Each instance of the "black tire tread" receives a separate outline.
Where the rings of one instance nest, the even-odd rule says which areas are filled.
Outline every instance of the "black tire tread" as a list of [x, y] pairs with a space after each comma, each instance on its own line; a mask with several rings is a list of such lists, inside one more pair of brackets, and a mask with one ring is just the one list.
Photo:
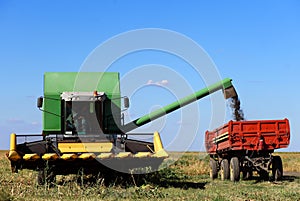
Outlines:
[[240, 174], [239, 159], [236, 157], [232, 157], [230, 161], [230, 180], [234, 182], [239, 181], [240, 179]]
[[217, 161], [212, 158], [210, 158], [210, 177], [212, 180], [217, 178], [218, 176], [218, 172], [217, 165], [218, 167]]
[[273, 156], [272, 165], [272, 175], [274, 180], [276, 181], [280, 181], [282, 179], [283, 173], [283, 167], [282, 160], [280, 156]]
[[227, 159], [223, 159], [221, 162], [220, 173], [221, 171], [221, 180], [228, 180], [230, 178], [229, 163]]

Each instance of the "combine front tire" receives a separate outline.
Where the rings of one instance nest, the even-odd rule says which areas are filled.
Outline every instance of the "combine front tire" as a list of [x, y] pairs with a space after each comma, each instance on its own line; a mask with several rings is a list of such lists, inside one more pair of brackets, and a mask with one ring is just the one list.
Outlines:
[[218, 174], [217, 163], [217, 161], [212, 158], [210, 158], [210, 177], [212, 180], [217, 178]]
[[221, 162], [220, 172], [221, 176], [221, 179], [222, 181], [227, 180], [230, 178], [229, 165], [229, 163], [227, 159], [223, 159]]
[[233, 157], [232, 159], [231, 157], [230, 164], [230, 180], [234, 182], [239, 181], [240, 177], [240, 172], [239, 159], [237, 157]]
[[283, 175], [283, 168], [282, 161], [280, 156], [273, 156], [272, 163], [272, 175], [274, 180], [277, 181], [281, 180]]

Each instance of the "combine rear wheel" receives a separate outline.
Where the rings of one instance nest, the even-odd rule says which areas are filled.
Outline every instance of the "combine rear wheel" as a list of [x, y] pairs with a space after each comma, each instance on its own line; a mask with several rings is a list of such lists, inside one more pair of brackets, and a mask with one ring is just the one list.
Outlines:
[[218, 174], [217, 165], [217, 161], [212, 158], [210, 158], [210, 177], [212, 180], [217, 178]]
[[221, 176], [221, 180], [228, 180], [230, 178], [229, 163], [227, 159], [223, 159], [221, 162], [220, 172]]
[[230, 164], [230, 180], [234, 182], [239, 181], [240, 177], [240, 173], [239, 160], [237, 157], [233, 157], [232, 159], [231, 157]]
[[272, 163], [272, 175], [274, 180], [277, 181], [281, 180], [283, 175], [283, 168], [282, 161], [280, 156], [273, 156]]

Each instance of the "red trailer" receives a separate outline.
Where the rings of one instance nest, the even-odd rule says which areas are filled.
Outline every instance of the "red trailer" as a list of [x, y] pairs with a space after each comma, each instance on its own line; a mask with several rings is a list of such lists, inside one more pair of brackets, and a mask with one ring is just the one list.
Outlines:
[[243, 179], [249, 179], [252, 175], [253, 171], [257, 171], [262, 178], [269, 178], [269, 171], [272, 170], [272, 175], [274, 180], [280, 180], [283, 174], [282, 161], [280, 157], [271, 155], [275, 149], [284, 148], [288, 147], [290, 140], [290, 128], [288, 119], [281, 120], [267, 120], [245, 121], [230, 121], [226, 124], [212, 131], [206, 131], [205, 138], [205, 143], [206, 149], [210, 156], [210, 166], [211, 168], [210, 175], [213, 180], [218, 177], [218, 171], [220, 171], [221, 179], [224, 180], [229, 178], [233, 181], [238, 181], [240, 178], [240, 173], [243, 172]]

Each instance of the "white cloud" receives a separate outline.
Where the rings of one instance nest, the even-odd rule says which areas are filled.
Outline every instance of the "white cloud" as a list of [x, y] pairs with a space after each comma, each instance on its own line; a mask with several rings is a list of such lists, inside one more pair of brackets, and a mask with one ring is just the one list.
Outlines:
[[181, 120], [180, 120], [175, 123], [179, 125], [183, 124]]
[[169, 81], [167, 80], [163, 80], [155, 82], [152, 80], [148, 80], [146, 84], [147, 85], [151, 85], [164, 86], [168, 85]]
[[149, 85], [154, 84], [153, 80], [148, 80], [147, 85]]
[[35, 122], [31, 122], [31, 125], [39, 125], [39, 122], [33, 121]]
[[25, 123], [25, 121], [21, 119], [15, 118], [10, 118], [6, 120], [6, 123], [11, 124], [21, 124]]
[[168, 84], [168, 80], [162, 80], [161, 83], [161, 85], [167, 85]]
[[185, 126], [189, 126], [194, 124], [191, 122], [186, 122], [188, 121], [182, 122], [184, 121], [180, 120], [175, 123], [178, 125]]

